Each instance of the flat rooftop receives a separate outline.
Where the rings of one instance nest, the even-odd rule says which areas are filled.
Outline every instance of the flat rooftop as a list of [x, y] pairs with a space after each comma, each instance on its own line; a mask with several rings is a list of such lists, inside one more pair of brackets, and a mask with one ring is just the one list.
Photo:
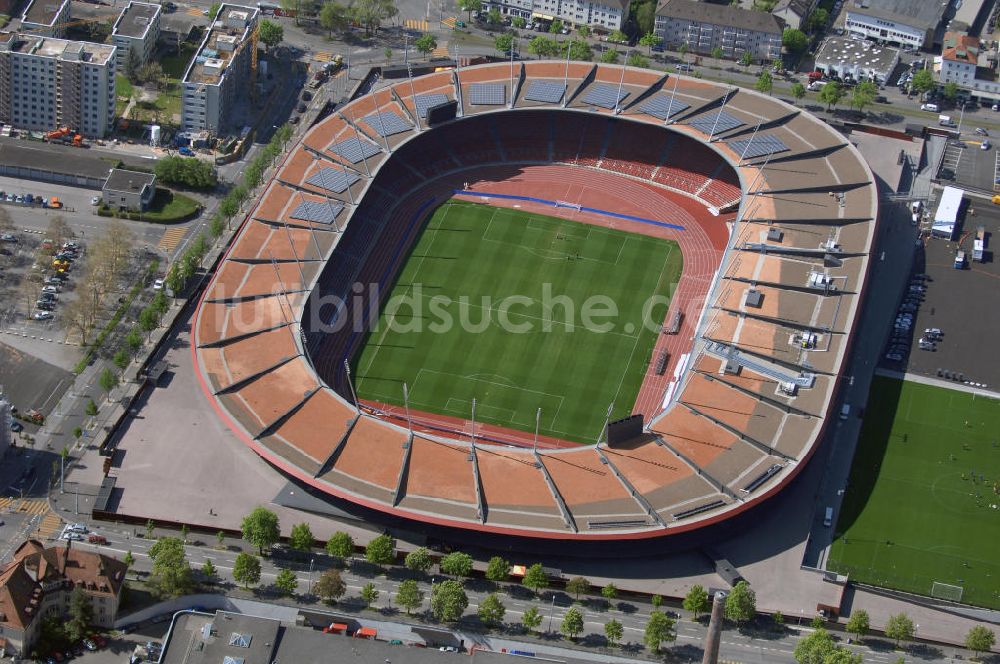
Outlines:
[[184, 79], [185, 83], [216, 85], [220, 83], [234, 56], [248, 36], [257, 19], [258, 9], [246, 6], [225, 4], [221, 8], [214, 24], [207, 34], [191, 63]]
[[130, 2], [126, 7], [114, 25], [113, 36], [122, 36], [130, 38], [144, 38], [152, 23], [161, 11], [160, 5], [138, 2]]
[[823, 42], [815, 58], [818, 64], [850, 64], [879, 71], [883, 71], [894, 67], [899, 57], [898, 49], [881, 46], [865, 40], [859, 40], [842, 37], [830, 37]]
[[5, 143], [0, 145], [0, 162], [9, 165], [22, 168], [67, 175], [80, 176], [97, 179], [103, 179], [108, 176], [110, 168], [108, 163], [98, 158], [85, 155], [66, 154], [27, 146]]
[[116, 46], [68, 40], [31, 34], [15, 33], [0, 33], [0, 48], [17, 53], [22, 53], [45, 57], [57, 58], [69, 61], [80, 61], [101, 64], [105, 63], [113, 56]]
[[23, 21], [46, 26], [52, 26], [56, 21], [62, 9], [70, 0], [32, 0], [27, 6], [23, 15]]
[[934, 28], [940, 22], [949, 3], [926, 0], [855, 0], [848, 4], [848, 12], [897, 22], [921, 28]]

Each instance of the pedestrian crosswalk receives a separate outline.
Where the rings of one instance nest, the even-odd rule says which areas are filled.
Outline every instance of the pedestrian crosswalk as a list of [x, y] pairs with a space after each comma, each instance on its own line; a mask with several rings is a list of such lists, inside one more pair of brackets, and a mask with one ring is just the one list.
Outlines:
[[442, 25], [448, 28], [453, 29], [456, 27], [456, 23], [458, 19], [455, 17], [447, 17], [441, 21]]
[[43, 498], [37, 498], [33, 499], [29, 498], [16, 498], [4, 497], [0, 499], [0, 511], [34, 515], [39, 515], [47, 512], [49, 508], [47, 500]]
[[47, 512], [38, 525], [33, 536], [37, 539], [41, 540], [54, 539], [62, 529], [63, 525], [63, 521], [53, 512]]
[[450, 56], [449, 48], [447, 42], [443, 42], [436, 47], [432, 52], [432, 57], [439, 58], [437, 57], [446, 58]]
[[315, 52], [314, 59], [323, 62], [327, 62], [331, 61], [334, 55], [332, 52], [324, 51]]
[[199, 17], [204, 15], [204, 10], [198, 7], [190, 7], [185, 10], [186, 14], [193, 16], [199, 16]]
[[406, 19], [404, 22], [404, 28], [411, 30], [414, 30], [422, 32], [428, 32], [430, 29], [429, 21], [417, 19]]
[[186, 227], [174, 227], [165, 230], [159, 242], [158, 246], [160, 250], [166, 253], [172, 252], [180, 242], [188, 230]]

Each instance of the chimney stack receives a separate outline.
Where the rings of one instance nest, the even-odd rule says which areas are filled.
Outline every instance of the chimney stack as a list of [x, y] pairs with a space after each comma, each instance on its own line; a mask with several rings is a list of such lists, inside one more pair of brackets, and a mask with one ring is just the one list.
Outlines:
[[722, 629], [725, 617], [724, 616], [726, 593], [722, 591], [717, 591], [714, 596], [709, 625], [704, 644], [704, 653], [702, 664], [718, 664], [719, 650]]

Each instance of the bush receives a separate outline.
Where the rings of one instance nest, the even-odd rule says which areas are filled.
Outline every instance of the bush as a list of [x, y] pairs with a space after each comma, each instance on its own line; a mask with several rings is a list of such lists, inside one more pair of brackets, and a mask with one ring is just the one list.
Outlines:
[[212, 189], [218, 184], [218, 176], [215, 167], [209, 163], [193, 157], [170, 156], [159, 159], [154, 170], [156, 175], [163, 183], [183, 185], [195, 189]]

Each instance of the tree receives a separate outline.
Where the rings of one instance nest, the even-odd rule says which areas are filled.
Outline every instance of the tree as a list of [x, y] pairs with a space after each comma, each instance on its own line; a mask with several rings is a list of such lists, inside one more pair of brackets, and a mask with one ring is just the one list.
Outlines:
[[307, 523], [293, 524], [289, 538], [289, 544], [292, 549], [301, 552], [310, 552], [314, 543], [314, 537], [310, 527]]
[[560, 627], [560, 631], [571, 639], [575, 639], [578, 634], [583, 631], [584, 625], [583, 615], [577, 607], [570, 607], [565, 613]]
[[218, 176], [215, 167], [208, 162], [194, 157], [166, 156], [157, 160], [154, 171], [158, 179], [167, 184], [177, 184], [196, 189], [212, 189], [218, 184]]
[[607, 40], [614, 43], [629, 43], [629, 36], [624, 32], [620, 30], [614, 30], [608, 35]]
[[328, 35], [332, 37], [333, 32], [344, 30], [349, 24], [348, 12], [347, 8], [337, 2], [325, 2], [322, 6], [319, 13], [319, 22], [321, 27], [328, 31]]
[[281, 569], [277, 575], [274, 584], [275, 588], [282, 594], [286, 596], [290, 596], [296, 592], [298, 585], [298, 580], [296, 575], [291, 569]]
[[859, 111], [863, 111], [865, 107], [874, 103], [878, 90], [876, 85], [871, 81], [864, 81], [855, 86], [852, 94], [851, 105]]
[[745, 67], [749, 67], [753, 62], [753, 57], [750, 51], [744, 51], [739, 61], [741, 65]]
[[692, 612], [696, 621], [700, 614], [709, 610], [710, 605], [708, 593], [704, 587], [700, 585], [693, 585], [685, 597], [682, 604], [684, 609]]
[[685, 62], [685, 57], [689, 50], [687, 43], [682, 43], [678, 46], [677, 51], [682, 62]]
[[317, 595], [325, 601], [330, 602], [335, 601], [345, 594], [347, 587], [341, 576], [339, 570], [332, 568], [324, 571], [314, 586], [314, 590]]
[[800, 30], [793, 28], [785, 28], [782, 37], [782, 45], [791, 52], [798, 53], [804, 50], [808, 44], [808, 37]]
[[804, 85], [800, 82], [796, 82], [791, 85], [790, 91], [792, 95], [796, 100], [800, 100], [804, 98], [806, 94], [806, 89]]
[[527, 23], [524, 17], [519, 16], [515, 16], [512, 20], [512, 26], [517, 29], [524, 29]]
[[485, 574], [486, 578], [495, 583], [499, 583], [507, 580], [512, 568], [510, 562], [499, 556], [494, 556], [488, 562]]
[[135, 561], [134, 555], [132, 554], [131, 550], [127, 550], [123, 558], [123, 562], [126, 566], [127, 569], [132, 567], [134, 565]]
[[655, 26], [655, 11], [657, 6], [657, 2], [646, 2], [635, 6], [635, 20], [638, 28], [637, 32], [641, 34], [645, 34], [653, 30]]
[[193, 585], [191, 569], [186, 557], [183, 543], [180, 539], [173, 537], [165, 537], [159, 539], [149, 550], [148, 554], [153, 562], [150, 577], [150, 583], [161, 595], [179, 596], [188, 592]]
[[976, 625], [970, 629], [965, 638], [965, 644], [967, 648], [973, 652], [974, 656], [978, 657], [979, 653], [986, 652], [992, 649], [995, 642], [995, 633], [988, 628], [982, 625]]
[[861, 654], [855, 654], [844, 648], [837, 648], [827, 656], [823, 663], [824, 664], [862, 664], [863, 659]]
[[885, 635], [895, 641], [896, 647], [899, 647], [900, 641], [912, 639], [915, 633], [915, 628], [912, 620], [906, 613], [900, 613], [889, 617], [884, 630]]
[[259, 506], [242, 520], [241, 528], [243, 539], [257, 548], [259, 555], [263, 556], [265, 551], [279, 541], [280, 537], [279, 521], [277, 515], [263, 507]]
[[784, 617], [781, 611], [775, 611], [772, 615], [772, 620], [775, 626], [780, 629], [784, 627], [785, 621]]
[[718, 66], [719, 61], [723, 58], [724, 52], [722, 48], [717, 46], [711, 50], [710, 56], [716, 61]]
[[211, 559], [206, 559], [206, 560], [202, 567], [202, 573], [207, 582], [212, 582], [216, 578], [217, 574], [217, 570]]
[[455, 576], [466, 577], [470, 575], [473, 567], [473, 561], [470, 555], [463, 552], [455, 551], [444, 556], [440, 562], [440, 568], [443, 573]]
[[188, 536], [190, 532], [189, 526], [185, 522], [181, 527], [181, 539], [184, 544], [188, 544]]
[[261, 576], [261, 567], [259, 558], [251, 554], [244, 552], [239, 553], [234, 562], [233, 573], [234, 580], [242, 584], [245, 590], [251, 585], [259, 583]]
[[604, 631], [608, 643], [613, 647], [618, 645], [623, 637], [623, 624], [614, 618], [605, 624]]
[[579, 25], [577, 28], [577, 32], [580, 37], [586, 39], [591, 35], [591, 30], [589, 26], [585, 25]]
[[502, 623], [505, 613], [505, 607], [499, 597], [496, 593], [490, 593], [480, 604], [478, 610], [478, 616], [483, 623], [489, 626], [495, 626]]
[[0, 232], [5, 233], [11, 233], [16, 229], [15, 225], [10, 216], [9, 213], [5, 207], [0, 207]]
[[447, 580], [434, 586], [431, 599], [431, 608], [434, 615], [439, 621], [454, 621], [460, 618], [468, 606], [468, 598], [460, 583], [454, 580]]
[[539, 58], [548, 57], [552, 57], [560, 53], [561, 49], [558, 43], [554, 40], [540, 35], [535, 37], [529, 42], [528, 47], [529, 53], [535, 55]]
[[548, 32], [551, 34], [559, 34], [563, 28], [563, 24], [561, 20], [556, 19], [550, 23]]
[[281, 43], [283, 40], [283, 26], [279, 23], [264, 19], [258, 24], [258, 38], [266, 47], [267, 51]]
[[145, 526], [146, 530], [146, 539], [152, 539], [154, 531], [154, 522], [150, 519], [148, 519]]
[[398, 9], [392, 0], [355, 0], [350, 6], [355, 21], [365, 26], [366, 37], [379, 30], [383, 21], [392, 18], [398, 14]]
[[404, 563], [407, 569], [418, 572], [426, 572], [433, 565], [433, 561], [428, 550], [424, 547], [420, 547], [408, 553], [404, 559]]
[[648, 647], [655, 653], [659, 652], [660, 645], [664, 642], [673, 642], [676, 638], [676, 634], [674, 630], [675, 621], [664, 613], [657, 610], [651, 612], [644, 631], [644, 643]]
[[820, 628], [799, 641], [794, 650], [795, 660], [800, 664], [824, 664], [825, 660], [837, 649], [832, 637], [825, 629]]
[[352, 556], [354, 552], [355, 546], [353, 539], [348, 533], [341, 531], [336, 531], [327, 542], [325, 548], [328, 554], [343, 561]]
[[821, 30], [825, 26], [829, 19], [829, 13], [827, 9], [818, 6], [810, 15], [806, 23], [808, 30], [813, 31]]
[[210, 19], [214, 21], [220, 11], [222, 6], [222, 2], [214, 2], [210, 7], [208, 11], [207, 15]]
[[944, 85], [942, 89], [942, 93], [945, 98], [951, 102], [954, 102], [958, 94], [959, 89], [957, 83], [953, 82], [949, 82]]
[[870, 629], [870, 620], [867, 611], [861, 609], [852, 613], [845, 626], [845, 630], [849, 633], [854, 635], [860, 643], [868, 633]]
[[916, 92], [921, 94], [929, 91], [934, 88], [935, 84], [931, 70], [921, 69], [914, 73], [913, 77], [910, 84], [911, 89]]
[[75, 237], [75, 234], [63, 216], [59, 215], [55, 215], [50, 220], [47, 226], [47, 237], [52, 240], [54, 247], [61, 247], [66, 241]]
[[105, 368], [101, 373], [98, 380], [100, 386], [107, 394], [110, 402], [110, 392], [118, 383], [118, 378], [109, 368]]
[[128, 366], [131, 360], [130, 355], [127, 350], [123, 348], [118, 351], [113, 357], [112, 360], [116, 367], [123, 373]]
[[71, 641], [78, 641], [85, 637], [89, 632], [93, 617], [93, 609], [90, 598], [81, 586], [76, 585], [71, 593], [69, 605], [69, 619], [66, 623], [66, 631]]
[[816, 615], [811, 619], [810, 626], [814, 629], [825, 629], [825, 621], [822, 616]]
[[522, 585], [537, 593], [542, 589], [548, 587], [548, 578], [541, 563], [535, 563], [527, 569], [522, 580]]
[[662, 37], [653, 32], [648, 32], [639, 39], [639, 44], [648, 48], [648, 52], [651, 57], [652, 54], [652, 49], [660, 45], [663, 41]]
[[542, 616], [536, 607], [533, 606], [523, 613], [521, 621], [526, 630], [531, 631], [538, 628], [542, 621]]
[[97, 416], [98, 412], [98, 408], [95, 402], [90, 398], [85, 406], [85, 414], [91, 417]]
[[488, 11], [487, 16], [487, 22], [490, 24], [496, 25], [500, 23], [502, 19], [500, 11], [495, 6]]
[[393, 539], [387, 534], [383, 534], [371, 540], [367, 546], [365, 552], [366, 561], [381, 567], [392, 562], [394, 558], [395, 549]]
[[571, 60], [578, 61], [583, 61], [588, 62], [593, 60], [593, 51], [587, 42], [583, 40], [575, 39], [568, 42], [569, 56]]
[[396, 603], [404, 608], [409, 616], [413, 609], [417, 609], [423, 604], [424, 594], [419, 588], [416, 580], [408, 579], [401, 582], [398, 590], [396, 594]]
[[220, 529], [217, 533], [217, 543], [216, 548], [221, 549], [225, 549], [225, 532]]
[[618, 62], [620, 56], [618, 52], [614, 49], [606, 49], [600, 57], [600, 62], [608, 64], [614, 64]]
[[590, 583], [586, 578], [579, 576], [570, 579], [566, 584], [566, 591], [574, 595], [578, 602], [581, 594], [589, 591], [590, 587]]
[[755, 593], [751, 588], [748, 582], [742, 580], [736, 584], [726, 598], [725, 611], [725, 617], [730, 620], [739, 624], [745, 623], [753, 619], [756, 613], [756, 597]]
[[414, 43], [415, 48], [420, 52], [425, 55], [429, 54], [437, 48], [437, 42], [433, 35], [429, 33], [425, 33], [415, 40]]
[[818, 96], [819, 101], [827, 105], [827, 111], [829, 111], [839, 103], [843, 99], [844, 92], [839, 83], [835, 81], [829, 81], [820, 90]]
[[614, 584], [610, 582], [603, 587], [602, 586], [601, 592], [602, 596], [609, 602], [610, 602], [617, 598], [618, 594], [618, 589]]
[[494, 41], [495, 49], [502, 54], [509, 54], [513, 47], [513, 35], [509, 33], [504, 33], [496, 37]]
[[773, 88], [773, 79], [770, 71], [764, 69], [759, 75], [755, 84], [755, 88], [762, 93], [770, 95]]
[[460, 11], [466, 11], [468, 15], [468, 19], [471, 23], [471, 17], [472, 13], [481, 11], [482, 7], [482, 0], [458, 0], [457, 6]]
[[633, 67], [642, 68], [649, 68], [649, 59], [637, 52], [633, 52], [626, 58], [626, 64]]
[[654, 594], [651, 598], [651, 603], [654, 608], [658, 608], [663, 605], [663, 600], [662, 596], [658, 594]]

